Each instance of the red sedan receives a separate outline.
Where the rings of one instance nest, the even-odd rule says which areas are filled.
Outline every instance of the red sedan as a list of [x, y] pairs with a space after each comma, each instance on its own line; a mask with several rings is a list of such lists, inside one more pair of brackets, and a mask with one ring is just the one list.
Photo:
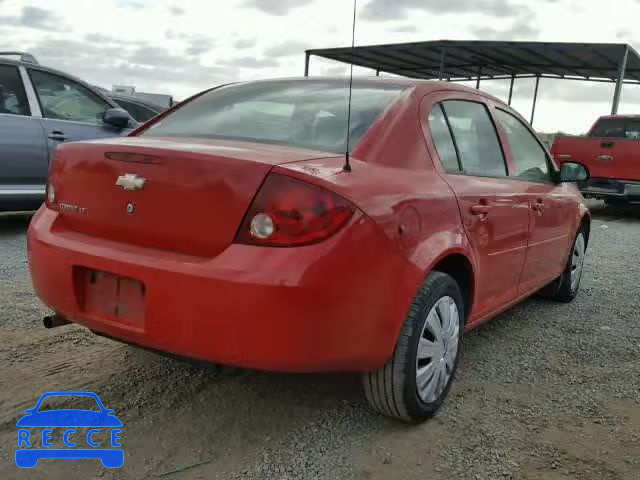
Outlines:
[[563, 302], [572, 300], [578, 291], [590, 226], [590, 215], [572, 181], [587, 179], [588, 171], [579, 164], [565, 163], [560, 171], [524, 120], [504, 103], [478, 91], [447, 83], [418, 82], [404, 79], [355, 79], [347, 143], [347, 93], [344, 80], [319, 78], [252, 82], [211, 89], [162, 114], [125, 138], [73, 143], [58, 148], [50, 174], [46, 202], [31, 222], [28, 240], [31, 271], [36, 294], [57, 314], [49, 324], [75, 322], [101, 334], [173, 354], [248, 368], [293, 372], [362, 371], [365, 394], [372, 406], [383, 414], [413, 422], [424, 421], [442, 405], [456, 371], [463, 333], [538, 291]]

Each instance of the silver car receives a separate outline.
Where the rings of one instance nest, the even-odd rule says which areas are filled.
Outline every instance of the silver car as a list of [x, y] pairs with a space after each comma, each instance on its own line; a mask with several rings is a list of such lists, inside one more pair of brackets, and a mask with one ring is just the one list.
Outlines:
[[52, 155], [57, 145], [63, 142], [92, 139], [122, 135], [137, 125], [136, 121], [116, 103], [88, 84], [72, 76], [40, 65], [32, 55], [21, 52], [0, 52], [0, 211], [36, 209], [44, 199], [46, 180]]

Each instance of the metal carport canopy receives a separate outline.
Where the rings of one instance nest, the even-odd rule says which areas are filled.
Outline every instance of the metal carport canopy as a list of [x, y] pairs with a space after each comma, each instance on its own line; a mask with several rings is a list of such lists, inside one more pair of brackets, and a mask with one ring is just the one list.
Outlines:
[[623, 83], [640, 85], [640, 56], [629, 44], [526, 42], [504, 41], [462, 41], [442, 40], [434, 41], [306, 50], [305, 75], [309, 74], [310, 57], [315, 56], [373, 69], [376, 73], [385, 72], [413, 78], [445, 80], [449, 81], [476, 80], [477, 89], [481, 80], [498, 79], [511, 79], [509, 98], [510, 104], [513, 90], [513, 81], [518, 78], [537, 78], [531, 119], [532, 123], [540, 78], [610, 82], [616, 84], [612, 106], [612, 114], [617, 113]]

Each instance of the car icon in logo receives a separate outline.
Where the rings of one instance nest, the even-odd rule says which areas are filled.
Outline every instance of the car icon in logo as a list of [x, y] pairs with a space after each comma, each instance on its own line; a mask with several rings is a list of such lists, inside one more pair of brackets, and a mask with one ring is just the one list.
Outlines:
[[[120, 468], [124, 462], [124, 454], [120, 443], [122, 422], [114, 415], [114, 410], [106, 409], [95, 393], [79, 391], [59, 391], [45, 393], [40, 398], [34, 408], [25, 410], [26, 414], [17, 422], [18, 432], [18, 447], [15, 452], [15, 464], [21, 468], [34, 468], [40, 459], [100, 459], [105, 468]], [[66, 397], [65, 399], [85, 401], [89, 399], [95, 400], [96, 410], [78, 409], [56, 409], [39, 411], [44, 401], [51, 397]], [[61, 430], [62, 445], [55, 445], [65, 448], [54, 448], [53, 439], [54, 429]], [[108, 442], [96, 440], [98, 436], [103, 437], [103, 430], [108, 430]], [[41, 448], [33, 447], [41, 434]], [[75, 429], [88, 429], [85, 435]]]

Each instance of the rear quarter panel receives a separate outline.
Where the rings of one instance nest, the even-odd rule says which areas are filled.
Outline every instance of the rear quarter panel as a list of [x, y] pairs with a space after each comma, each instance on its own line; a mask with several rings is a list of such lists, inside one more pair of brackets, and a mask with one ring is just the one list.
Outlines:
[[455, 196], [449, 187], [436, 171], [419, 122], [419, 103], [422, 95], [418, 90], [407, 93], [390, 107], [369, 131], [355, 150], [351, 160], [352, 172], [343, 172], [344, 156], [292, 163], [275, 167], [276, 171], [299, 177], [330, 189], [351, 201], [373, 220], [388, 241], [390, 252], [396, 253], [405, 265], [406, 281], [389, 278], [389, 287], [406, 307], [405, 312], [423, 281], [437, 263], [446, 256], [456, 253], [466, 255], [475, 270], [475, 259], [464, 230]]

